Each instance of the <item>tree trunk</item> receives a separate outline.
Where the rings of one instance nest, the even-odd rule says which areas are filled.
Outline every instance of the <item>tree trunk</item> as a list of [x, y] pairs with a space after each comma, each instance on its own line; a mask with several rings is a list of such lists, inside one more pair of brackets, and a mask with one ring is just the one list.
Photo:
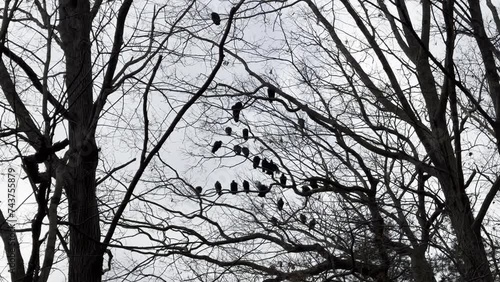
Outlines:
[[456, 233], [459, 263], [465, 281], [493, 281], [491, 272], [484, 245], [482, 239], [480, 229], [474, 230], [473, 228], [474, 218], [470, 206], [469, 200], [464, 191], [452, 191], [453, 197], [447, 197], [448, 205], [450, 219]]
[[68, 93], [68, 106], [70, 117], [69, 126], [70, 156], [67, 168], [65, 190], [68, 198], [69, 210], [70, 233], [69, 282], [83, 281], [88, 282], [101, 281], [102, 269], [102, 252], [100, 246], [100, 233], [99, 218], [96, 197], [95, 173], [98, 160], [94, 126], [90, 124], [93, 102], [90, 34], [92, 19], [90, 12], [90, 4], [88, 0], [60, 0], [59, 14], [60, 18], [59, 30], [66, 59], [66, 85]]
[[435, 282], [434, 272], [431, 266], [425, 257], [425, 247], [421, 250], [415, 250], [411, 255], [411, 265], [412, 273], [413, 277], [416, 282]]
[[446, 136], [437, 136], [433, 149], [429, 153], [439, 172], [437, 176], [446, 200], [446, 211], [450, 219], [457, 238], [458, 258], [460, 272], [465, 281], [494, 281], [490, 270], [486, 252], [482, 239], [480, 229], [473, 229], [474, 217], [461, 175], [458, 170], [455, 154], [450, 142], [451, 138], [446, 129], [446, 122], [442, 119], [435, 119], [436, 122], [432, 132], [441, 132], [446, 134]]

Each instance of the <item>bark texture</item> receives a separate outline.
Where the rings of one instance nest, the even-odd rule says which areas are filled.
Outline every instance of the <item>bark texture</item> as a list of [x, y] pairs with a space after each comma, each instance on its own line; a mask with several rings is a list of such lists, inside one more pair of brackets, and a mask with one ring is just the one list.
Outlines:
[[68, 93], [68, 107], [70, 115], [69, 129], [70, 155], [67, 167], [68, 180], [64, 187], [68, 197], [69, 209], [70, 233], [69, 282], [75, 282], [79, 281], [86, 282], [101, 281], [102, 269], [102, 254], [100, 246], [100, 230], [96, 194], [95, 173], [98, 160], [94, 126], [90, 124], [93, 101], [93, 87], [91, 61], [91, 53], [90, 32], [92, 20], [89, 1], [83, 0], [60, 0], [60, 21], [59, 28], [66, 60], [66, 85]]

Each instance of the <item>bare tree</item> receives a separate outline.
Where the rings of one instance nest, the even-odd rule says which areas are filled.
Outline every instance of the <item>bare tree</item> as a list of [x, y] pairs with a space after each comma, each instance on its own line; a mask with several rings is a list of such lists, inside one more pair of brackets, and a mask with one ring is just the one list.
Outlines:
[[[333, 1], [321, 3], [310, 1], [248, 1], [221, 3], [214, 12], [201, 2], [188, 1], [163, 5], [78, 1], [56, 3], [7, 1], [2, 9], [0, 82], [5, 98], [1, 137], [12, 152], [5, 160], [20, 156], [38, 205], [29, 229], [1, 226], [4, 246], [15, 233], [31, 232], [31, 254], [24, 269], [17, 238], [13, 245], [17, 260], [11, 279], [48, 280], [57, 258], [68, 261], [70, 281], [101, 281], [103, 267], [110, 279], [130, 280], [267, 281], [420, 281], [473, 280], [492, 281], [498, 278], [498, 218], [491, 212], [500, 183], [497, 176], [498, 156], [498, 33], [500, 26], [496, 3], [473, 1]], [[199, 145], [200, 150], [187, 149], [196, 163], [190, 176], [181, 172], [165, 143], [177, 128], [184, 128], [183, 138]], [[114, 162], [113, 149], [126, 145], [131, 158]], [[126, 140], [121, 145], [112, 136]], [[32, 36], [28, 43], [21, 34]]]
[[[46, 1], [17, 1], [3, 1], [0, 35], [0, 86], [3, 91], [1, 137], [10, 154], [3, 157], [4, 162], [20, 160], [33, 191], [36, 208], [33, 212], [34, 217], [13, 227], [6, 224], [4, 215], [0, 213], [1, 235], [7, 255], [15, 255], [15, 261], [9, 264], [11, 281], [49, 281], [56, 264], [68, 271], [68, 281], [101, 281], [104, 272], [109, 270], [115, 247], [127, 250], [128, 246], [119, 246], [115, 244], [127, 230], [122, 218], [127, 206], [135, 199], [134, 192], [146, 169], [165, 144], [188, 110], [206, 90], [221, 67], [224, 55], [222, 51], [231, 29], [231, 22], [237, 6], [231, 8], [224, 18], [225, 28], [214, 27], [209, 10], [196, 6], [194, 1], [177, 1], [173, 3], [157, 5], [148, 1], [96, 1], [78, 0]], [[200, 28], [199, 35], [206, 33], [204, 29], [213, 30], [219, 46], [207, 66], [182, 77], [190, 80], [190, 84], [176, 85], [170, 75], [188, 71], [186, 65], [198, 49], [188, 36], [186, 28], [192, 26]], [[17, 234], [26, 233], [31, 235], [29, 259], [21, 258], [21, 249], [28, 246], [19, 242]], [[126, 141], [133, 150], [126, 159], [115, 151], [117, 137]], [[133, 164], [135, 155], [139, 156], [135, 167], [118, 178], [117, 173]], [[115, 187], [125, 187], [123, 194]], [[103, 268], [103, 259], [106, 255], [108, 259]]]
[[[191, 228], [184, 230], [186, 248], [172, 251], [194, 260], [202, 260], [218, 266], [221, 280], [243, 277], [266, 277], [272, 281], [359, 281], [434, 280], [492, 281], [499, 276], [497, 262], [498, 234], [494, 227], [498, 220], [491, 211], [500, 183], [496, 171], [498, 160], [498, 50], [497, 41], [499, 26], [497, 5], [489, 0], [484, 6], [478, 1], [393, 1], [333, 1], [320, 4], [308, 0], [292, 2], [274, 1], [248, 1], [240, 11], [232, 44], [242, 50], [226, 50], [229, 70], [234, 69], [230, 78], [219, 77], [204, 110], [206, 117], [198, 128], [210, 129], [224, 145], [215, 154], [222, 171], [236, 171], [234, 178], [240, 183], [244, 180], [259, 180], [248, 196], [232, 196], [227, 176], [220, 197], [213, 190], [200, 198], [200, 209], [185, 217], [189, 221], [203, 220], [207, 234]], [[243, 103], [239, 121], [231, 119], [231, 107], [237, 102]], [[279, 174], [263, 165], [264, 158], [278, 164]], [[195, 272], [204, 274], [204, 282], [214, 273], [201, 265]], [[211, 164], [214, 157], [208, 150], [200, 155], [204, 163]], [[250, 129], [250, 141], [245, 141], [241, 133], [243, 128]], [[251, 153], [247, 158], [234, 147], [248, 148]], [[208, 142], [202, 138], [193, 138], [195, 142], [205, 148]], [[289, 180], [287, 185], [279, 185], [281, 172]], [[269, 190], [264, 199], [254, 197], [262, 193], [261, 186]], [[256, 163], [260, 173], [251, 168], [254, 156], [259, 156]], [[287, 205], [277, 208], [280, 197]], [[210, 44], [217, 44], [213, 40], [200, 38]], [[223, 130], [228, 126], [232, 127], [229, 135]], [[403, 276], [410, 271], [412, 277]]]

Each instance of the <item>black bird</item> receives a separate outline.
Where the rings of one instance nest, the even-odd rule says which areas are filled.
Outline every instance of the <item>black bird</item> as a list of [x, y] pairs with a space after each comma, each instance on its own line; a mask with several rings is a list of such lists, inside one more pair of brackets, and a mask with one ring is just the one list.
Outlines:
[[202, 187], [201, 186], [197, 186], [195, 189], [197, 195], [201, 194], [202, 192]]
[[253, 159], [253, 168], [256, 169], [258, 168], [260, 161], [261, 160], [259, 156], [255, 156]]
[[316, 189], [318, 188], [318, 184], [316, 179], [312, 179], [311, 181], [310, 179], [310, 184], [312, 189]]
[[278, 219], [273, 216], [274, 217], [271, 217], [270, 221], [273, 226], [277, 226], [278, 224]]
[[233, 180], [230, 185], [231, 192], [232, 194], [236, 194], [238, 190], [238, 184]]
[[221, 20], [219, 14], [215, 12], [212, 12], [211, 14], [211, 18], [214, 24], [218, 26], [219, 24], [220, 26]]
[[222, 193], [222, 186], [220, 182], [218, 180], [215, 184], [215, 189], [218, 195], [221, 195]]
[[272, 161], [271, 168], [273, 171], [274, 172], [278, 172], [279, 170], [278, 166], [274, 163]]
[[242, 150], [243, 155], [246, 157], [250, 156], [249, 155], [249, 149], [247, 147], [243, 147]]
[[247, 141], [249, 137], [249, 130], [245, 128], [244, 130], [243, 128], [243, 137], [245, 141]]
[[230, 136], [232, 132], [232, 128], [231, 127], [227, 127], [226, 126], [225, 131], [228, 136]]
[[304, 185], [303, 187], [302, 185], [302, 193], [306, 194], [306, 193], [310, 192], [310, 188], [308, 186]]
[[309, 223], [308, 225], [309, 229], [310, 230], [314, 230], [316, 224], [316, 220], [313, 218]]
[[282, 198], [279, 198], [277, 202], [277, 207], [279, 211], [282, 211], [284, 206], [284, 202]]
[[236, 155], [240, 155], [242, 150], [241, 146], [239, 145], [235, 145], [234, 147], [234, 151]]
[[272, 104], [273, 100], [271, 100], [275, 98], [275, 91], [274, 87], [269, 87], [267, 90], [268, 95], [269, 99], [271, 99], [270, 101]]
[[239, 120], [240, 113], [243, 108], [243, 106], [241, 102], [237, 102], [236, 104], [232, 106], [233, 117], [235, 122], [238, 122]]
[[267, 172], [269, 169], [269, 163], [265, 157], [262, 161], [261, 168], [262, 166], [262, 172]]
[[259, 193], [258, 194], [259, 197], [265, 197], [268, 192], [269, 192], [269, 188], [265, 185], [259, 183], [257, 186], [258, 186]]
[[276, 164], [271, 160], [268, 164], [268, 168], [267, 173], [269, 175], [273, 175], [278, 169]]
[[307, 219], [306, 215], [302, 214], [300, 214], [300, 221], [304, 224], [306, 224], [307, 220]]
[[221, 148], [222, 144], [222, 141], [217, 141], [215, 142], [214, 143], [214, 144], [212, 148], [212, 153], [214, 153], [215, 154], [217, 150]]
[[284, 176], [284, 172], [280, 178], [280, 182], [281, 186], [284, 186], [282, 187], [286, 186], [286, 183], [287, 179], [285, 175]]
[[251, 192], [250, 191], [250, 185], [248, 181], [246, 180], [244, 180], [243, 183], [243, 190], [247, 193]]

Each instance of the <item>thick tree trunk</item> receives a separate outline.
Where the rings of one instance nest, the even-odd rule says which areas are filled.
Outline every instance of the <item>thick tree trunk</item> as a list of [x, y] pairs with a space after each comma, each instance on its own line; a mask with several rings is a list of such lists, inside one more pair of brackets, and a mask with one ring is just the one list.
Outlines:
[[20, 250], [19, 242], [16, 234], [13, 229], [8, 223], [1, 210], [0, 213], [0, 236], [4, 246], [4, 250], [7, 257], [7, 261], [10, 273], [11, 281], [23, 281], [25, 276], [24, 263]]
[[93, 102], [90, 33], [92, 19], [90, 12], [90, 4], [88, 0], [60, 0], [59, 14], [60, 18], [59, 30], [63, 44], [66, 62], [66, 83], [68, 94], [68, 106], [71, 119], [69, 123], [70, 157], [67, 168], [68, 179], [65, 188], [68, 197], [69, 209], [70, 235], [69, 282], [81, 281], [86, 282], [101, 281], [102, 269], [102, 253], [100, 247], [100, 235], [99, 218], [96, 197], [95, 174], [98, 159], [95, 141], [95, 131], [90, 123]]
[[459, 266], [462, 275], [465, 281], [493, 281], [492, 274], [489, 265], [488, 259], [479, 228], [473, 229], [474, 217], [470, 202], [466, 193], [463, 180], [458, 168], [456, 157], [450, 142], [451, 138], [447, 133], [445, 119], [436, 119], [436, 127], [432, 128], [434, 132], [441, 132], [447, 134], [437, 136], [433, 149], [429, 153], [439, 172], [438, 176], [440, 184], [446, 200], [446, 211], [450, 219], [457, 238], [458, 258]]
[[411, 266], [413, 277], [416, 282], [432, 282], [436, 281], [434, 275], [433, 269], [425, 257], [425, 249], [420, 250], [415, 250], [411, 255]]
[[[447, 205], [451, 222], [456, 234], [457, 239], [458, 255], [460, 266], [462, 270], [465, 281], [493, 281], [492, 275], [490, 270], [486, 252], [481, 235], [480, 229], [473, 230], [474, 217], [470, 208], [470, 203], [464, 191], [460, 191], [454, 190], [447, 193], [453, 195], [446, 197], [448, 203]], [[447, 190], [451, 190], [449, 187]]]

